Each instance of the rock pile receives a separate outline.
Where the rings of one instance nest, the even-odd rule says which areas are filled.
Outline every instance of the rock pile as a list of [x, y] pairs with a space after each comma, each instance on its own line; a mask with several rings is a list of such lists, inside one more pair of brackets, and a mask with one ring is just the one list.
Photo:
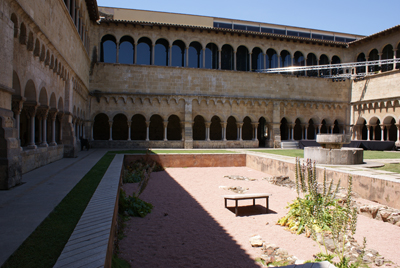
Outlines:
[[298, 260], [294, 255], [289, 255], [287, 251], [274, 244], [270, 244], [263, 241], [260, 235], [256, 235], [252, 237], [249, 240], [253, 248], [254, 247], [260, 247], [262, 252], [258, 260], [260, 262], [265, 266], [271, 265], [277, 266], [281, 266], [295, 264], [301, 264], [305, 262]]
[[247, 177], [243, 176], [235, 175], [228, 175], [224, 176], [224, 177], [234, 180], [240, 180], [253, 181], [257, 181], [257, 179]]
[[228, 190], [236, 193], [242, 194], [248, 191], [250, 189], [248, 188], [244, 188], [240, 186], [230, 186], [232, 187], [226, 186], [219, 186], [220, 189]]
[[287, 176], [275, 176], [271, 177], [266, 177], [261, 180], [265, 180], [272, 184], [279, 186], [286, 187], [291, 189], [295, 189], [296, 187], [296, 186], [295, 182], [291, 181], [289, 177]]

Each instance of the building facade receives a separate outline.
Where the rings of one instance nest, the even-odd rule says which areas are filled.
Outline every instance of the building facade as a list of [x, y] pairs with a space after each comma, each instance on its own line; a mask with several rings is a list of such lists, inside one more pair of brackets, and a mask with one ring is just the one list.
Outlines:
[[[74, 157], [80, 149], [80, 139], [89, 139], [92, 146], [115, 148], [244, 148], [280, 146], [281, 140], [314, 140], [317, 133], [351, 133], [357, 140], [399, 140], [400, 73], [398, 64], [379, 64], [353, 69], [337, 69], [269, 74], [259, 70], [291, 66], [311, 66], [398, 58], [400, 43], [400, 25], [366, 37], [358, 35], [219, 18], [146, 11], [99, 7], [95, 0], [60, 0], [52, 1], [4, 0], [0, 6], [0, 38], [2, 63], [0, 70], [0, 189], [8, 189], [21, 182], [21, 174], [64, 157]], [[343, 72], [368, 73], [363, 79], [326, 79], [324, 75], [335, 75]]]

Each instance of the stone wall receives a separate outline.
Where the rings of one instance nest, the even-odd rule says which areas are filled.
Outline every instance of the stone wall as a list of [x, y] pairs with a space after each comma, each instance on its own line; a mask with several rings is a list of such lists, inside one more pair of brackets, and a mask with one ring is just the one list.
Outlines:
[[[351, 174], [336, 170], [332, 168], [326, 168], [326, 175], [328, 180], [332, 180], [336, 183], [341, 180], [341, 187], [347, 187], [347, 180], [350, 174], [353, 178], [353, 191], [359, 194], [363, 198], [394, 208], [400, 209], [400, 182], [380, 179], [359, 175]], [[246, 154], [246, 166], [275, 176], [289, 176], [292, 181], [295, 177], [295, 163], [251, 154]], [[324, 169], [317, 166], [317, 177], [320, 182], [322, 182], [324, 175]]]
[[56, 161], [62, 159], [64, 155], [64, 145], [58, 145], [56, 146], [43, 147], [39, 147], [36, 149], [28, 150], [21, 152], [22, 162], [22, 173], [26, 173], [32, 170]]

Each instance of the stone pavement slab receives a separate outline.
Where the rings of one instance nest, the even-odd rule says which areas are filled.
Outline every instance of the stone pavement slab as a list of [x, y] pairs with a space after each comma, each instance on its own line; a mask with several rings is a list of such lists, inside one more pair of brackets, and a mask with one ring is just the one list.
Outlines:
[[70, 191], [84, 176], [101, 158], [108, 150], [106, 149], [92, 149], [94, 150], [78, 152], [78, 158], [64, 158], [60, 160], [32, 171], [23, 175], [22, 180], [24, 184], [5, 191], [0, 191], [0, 267], [8, 258], [25, 240], [49, 214]]

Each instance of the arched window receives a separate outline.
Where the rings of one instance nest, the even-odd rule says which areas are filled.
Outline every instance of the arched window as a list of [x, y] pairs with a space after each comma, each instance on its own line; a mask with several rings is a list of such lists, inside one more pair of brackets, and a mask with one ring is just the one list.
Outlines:
[[115, 140], [127, 140], [128, 138], [128, 130], [127, 117], [123, 114], [118, 114], [113, 117], [112, 131], [112, 139]]
[[[279, 67], [287, 67], [292, 65], [292, 61], [290, 53], [286, 50], [282, 50], [280, 54], [281, 58], [281, 66]], [[268, 54], [268, 51], [267, 52]]]
[[160, 66], [168, 66], [169, 64], [169, 55], [168, 57], [169, 44], [167, 40], [162, 38], [160, 39], [158, 39], [155, 44], [155, 57], [154, 64]]
[[[357, 62], [365, 62], [366, 60], [365, 55], [364, 53], [360, 53], [357, 57]], [[365, 73], [366, 69], [365, 66], [359, 66], [361, 67], [357, 67], [356, 70], [357, 73]]]
[[214, 43], [211, 43], [207, 44], [205, 52], [205, 68], [212, 69], [218, 69], [218, 48]]
[[120, 39], [119, 48], [119, 58], [118, 62], [124, 64], [133, 64], [134, 62], [134, 40], [132, 37], [128, 36], [125, 36]]
[[103, 113], [101, 113], [95, 116], [93, 127], [93, 139], [96, 140], [109, 140], [110, 136], [109, 125], [109, 119], [107, 115]]
[[189, 58], [188, 67], [196, 68], [200, 68], [202, 67], [203, 57], [203, 52], [201, 44], [198, 42], [191, 42], [189, 46]]
[[140, 114], [137, 114], [133, 116], [131, 120], [132, 121], [131, 126], [131, 140], [144, 140], [146, 139], [147, 131], [146, 120], [144, 116]]
[[312, 119], [310, 119], [308, 123], [307, 134], [307, 139], [311, 140], [315, 139], [315, 127], [314, 123]]
[[11, 16], [11, 21], [13, 22], [14, 26], [14, 38], [17, 38], [18, 36], [18, 19], [17, 17], [13, 12]]
[[[267, 50], [266, 55], [266, 67], [267, 69], [274, 68], [278, 68], [278, 56], [277, 52], [273, 49], [271, 49], [271, 48]], [[288, 53], [287, 50], [286, 53]], [[290, 56], [289, 57], [290, 59]]]
[[262, 50], [259, 48], [257, 47], [252, 50], [252, 56], [251, 54], [252, 60], [251, 72], [252, 71], [254, 71], [264, 69], [264, 58]]
[[234, 53], [233, 49], [230, 45], [226, 44], [222, 46], [221, 55], [221, 69], [224, 70], [233, 70]]
[[194, 118], [193, 131], [193, 140], [205, 140], [206, 135], [205, 134], [205, 122], [203, 117], [199, 115], [198, 115]]
[[[302, 52], [298, 51], [294, 53], [294, 59], [293, 66], [305, 66], [306, 61], [304, 57]], [[296, 75], [305, 75], [305, 72], [303, 71], [300, 71], [296, 72]]]
[[[313, 53], [309, 53], [307, 57], [307, 66], [313, 66], [318, 65], [317, 57]], [[309, 70], [311, 71], [307, 71], [307, 76], [318, 76], [318, 72], [315, 70]]]
[[101, 45], [100, 50], [101, 48], [100, 55], [100, 62], [111, 63], [116, 63], [116, 40], [114, 36], [110, 35], [106, 35], [102, 38], [101, 43]]
[[[385, 46], [382, 52], [382, 56], [381, 58], [382, 60], [389, 59], [393, 59], [394, 54], [393, 50], [393, 46], [389, 44]], [[382, 64], [382, 72], [393, 70], [393, 65], [392, 63], [390, 64]]]
[[340, 130], [338, 121], [336, 119], [334, 122], [332, 133], [339, 134]]
[[321, 123], [320, 133], [323, 133], [328, 134], [328, 127], [324, 118]]
[[257, 138], [259, 142], [259, 147], [266, 147], [266, 140], [269, 140], [269, 130], [267, 122], [265, 118], [261, 116], [258, 122], [257, 137]]
[[213, 116], [211, 120], [210, 129], [210, 140], [221, 140], [222, 138], [222, 130], [221, 121], [219, 117], [217, 116]]
[[249, 69], [249, 53], [248, 49], [244, 46], [239, 46], [236, 53], [236, 61], [237, 59], [236, 66], [236, 70], [241, 71], [248, 71]]
[[[323, 54], [320, 57], [319, 61], [319, 65], [329, 65], [329, 57], [328, 59], [327, 55]], [[320, 70], [320, 75], [325, 76], [325, 75], [329, 75], [330, 73], [330, 69], [326, 69], [324, 70]]]
[[246, 116], [243, 121], [242, 132], [242, 139], [245, 140], [252, 140], [253, 138], [253, 130], [252, 123], [251, 119], [247, 116]]
[[182, 138], [182, 133], [180, 121], [179, 117], [175, 115], [171, 115], [168, 119], [167, 132], [167, 139], [170, 140], [181, 140]]
[[163, 140], [164, 132], [163, 118], [159, 115], [154, 115], [150, 117], [149, 134], [149, 139], [152, 140]]
[[[334, 68], [336, 69], [332, 69], [332, 74], [334, 75], [341, 74], [343, 73], [343, 69], [341, 68]], [[341, 62], [340, 58], [339, 57], [335, 55], [335, 56], [332, 57], [332, 64], [340, 64]]]
[[185, 59], [186, 51], [184, 42], [180, 40], [177, 40], [173, 42], [172, 49], [172, 66], [183, 67], [185, 66]]
[[294, 140], [302, 140], [303, 136], [303, 131], [301, 123], [301, 121], [298, 117], [295, 121], [294, 130]]
[[26, 45], [27, 40], [27, 36], [26, 27], [24, 23], [21, 23], [20, 28], [20, 37], [19, 39], [20, 43]]
[[[378, 51], [377, 49], [373, 49], [369, 54], [368, 60], [371, 61], [378, 61], [379, 59]], [[377, 64], [375, 65], [370, 65], [368, 66], [369, 72], [378, 72], [379, 70], [379, 65]]]
[[232, 116], [230, 116], [227, 121], [226, 134], [226, 139], [229, 140], [236, 140], [238, 139], [237, 132], [237, 128], [236, 119]]
[[137, 48], [136, 46], [137, 52], [137, 64], [147, 65], [151, 65], [151, 56], [152, 58], [151, 51], [152, 43], [150, 39], [146, 37], [143, 37], [138, 40]]
[[289, 134], [288, 122], [287, 122], [286, 118], [283, 118], [281, 121], [280, 127], [281, 139], [282, 140], [288, 140], [290, 139]]

